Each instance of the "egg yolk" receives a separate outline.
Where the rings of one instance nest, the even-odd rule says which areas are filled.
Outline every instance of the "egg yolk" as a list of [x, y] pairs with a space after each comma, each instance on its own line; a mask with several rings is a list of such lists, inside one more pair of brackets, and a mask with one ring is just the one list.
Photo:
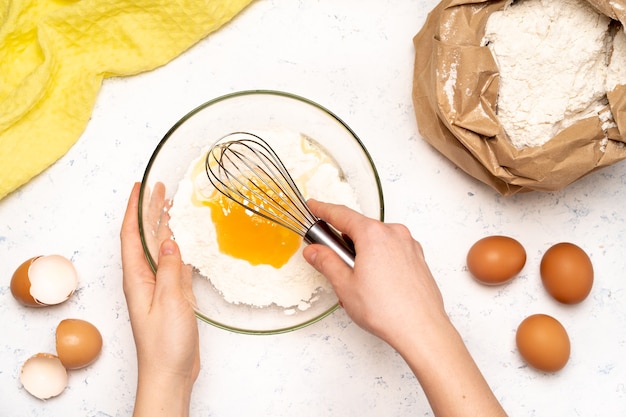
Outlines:
[[232, 200], [216, 191], [212, 198], [204, 203], [211, 208], [211, 215], [217, 234], [217, 242], [221, 252], [239, 259], [246, 260], [252, 265], [267, 264], [277, 268], [283, 266], [298, 249], [301, 243], [301, 237], [292, 231], [250, 211]]

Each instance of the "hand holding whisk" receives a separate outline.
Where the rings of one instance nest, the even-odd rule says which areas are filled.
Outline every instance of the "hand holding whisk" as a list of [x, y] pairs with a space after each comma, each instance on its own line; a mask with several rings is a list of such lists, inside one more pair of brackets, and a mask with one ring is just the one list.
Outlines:
[[307, 243], [321, 243], [333, 249], [350, 267], [354, 267], [355, 252], [352, 247], [324, 221], [316, 217], [309, 209], [304, 198], [279, 157], [266, 141], [254, 134], [243, 132], [236, 132], [223, 137], [209, 150], [205, 163], [206, 172], [211, 183], [218, 191], [233, 201], [254, 213], [282, 226], [302, 236]]

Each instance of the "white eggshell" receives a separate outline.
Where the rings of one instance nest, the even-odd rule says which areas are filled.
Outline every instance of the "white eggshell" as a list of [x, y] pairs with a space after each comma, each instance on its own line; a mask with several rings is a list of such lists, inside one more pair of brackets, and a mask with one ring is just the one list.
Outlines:
[[27, 360], [22, 367], [20, 377], [20, 381], [26, 390], [32, 395], [43, 400], [56, 396], [62, 393], [68, 384], [68, 376], [65, 368], [58, 357], [54, 355], [45, 353], [38, 353]]
[[28, 273], [31, 286], [30, 291], [31, 296], [40, 303], [48, 305], [58, 304], [68, 299], [76, 289], [78, 284], [78, 274], [72, 262], [66, 258], [60, 255], [48, 255], [37, 258], [30, 266]]

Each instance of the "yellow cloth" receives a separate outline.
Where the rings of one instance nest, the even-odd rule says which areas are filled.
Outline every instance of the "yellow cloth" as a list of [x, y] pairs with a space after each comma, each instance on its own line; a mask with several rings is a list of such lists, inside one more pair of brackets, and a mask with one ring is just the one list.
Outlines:
[[0, 200], [44, 170], [67, 152], [83, 132], [91, 114], [97, 95], [104, 77], [133, 75], [163, 65], [224, 24], [249, 4], [251, 0], [0, 0]]

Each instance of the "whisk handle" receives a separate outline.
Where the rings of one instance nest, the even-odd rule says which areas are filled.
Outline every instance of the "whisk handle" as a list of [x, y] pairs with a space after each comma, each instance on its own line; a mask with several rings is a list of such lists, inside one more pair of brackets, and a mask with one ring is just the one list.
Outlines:
[[347, 243], [342, 237], [323, 220], [318, 220], [307, 232], [304, 237], [304, 239], [307, 243], [311, 244], [315, 243], [322, 244], [329, 247], [339, 255], [342, 260], [352, 268], [354, 267], [355, 252], [352, 246]]

